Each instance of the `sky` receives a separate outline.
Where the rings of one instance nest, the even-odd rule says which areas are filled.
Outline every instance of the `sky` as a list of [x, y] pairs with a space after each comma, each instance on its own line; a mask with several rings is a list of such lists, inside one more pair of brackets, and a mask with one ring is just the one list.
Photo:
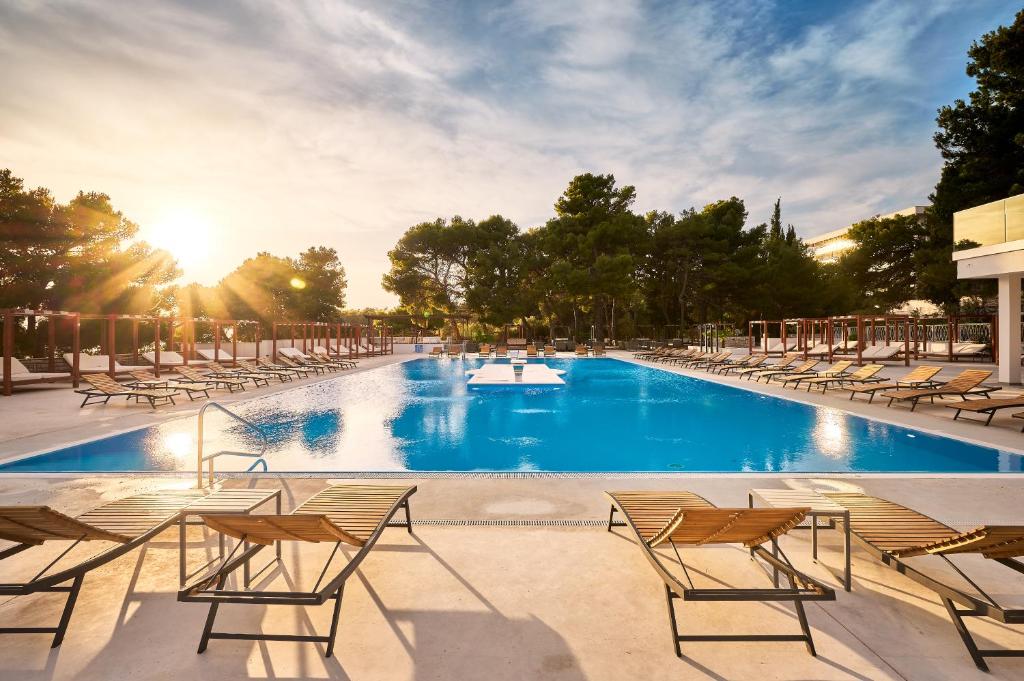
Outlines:
[[680, 2], [513, 0], [501, 2], [369, 2], [273, 0], [53, 2], [2, 0], [0, 18], [0, 166], [67, 201], [79, 190], [103, 191], [141, 230], [142, 238], [177, 255], [188, 280], [211, 285], [257, 251], [293, 256], [313, 244], [335, 247], [348, 273], [350, 307], [393, 305], [398, 300], [380, 288], [389, 250], [408, 226], [447, 215], [481, 219], [500, 212], [524, 229], [543, 224], [571, 177], [581, 172], [608, 173], [637, 188], [636, 209], [679, 211], [735, 195], [745, 200], [752, 225], [767, 219], [775, 198], [782, 197], [783, 219], [806, 238], [878, 214], [926, 202], [942, 162], [931, 140], [936, 108], [968, 93], [973, 85], [964, 73], [967, 47], [982, 34], [1012, 20], [1020, 2], [935, 0]]

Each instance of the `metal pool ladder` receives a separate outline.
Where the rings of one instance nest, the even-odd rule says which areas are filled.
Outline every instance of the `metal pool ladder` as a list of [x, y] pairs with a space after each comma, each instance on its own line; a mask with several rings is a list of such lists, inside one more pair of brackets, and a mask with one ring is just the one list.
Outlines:
[[[203, 466], [206, 462], [208, 469], [208, 482], [211, 487], [214, 483], [214, 460], [221, 456], [232, 456], [255, 459], [253, 463], [245, 472], [250, 472], [261, 465], [265, 473], [268, 469], [264, 455], [268, 447], [268, 441], [264, 432], [257, 426], [248, 420], [231, 411], [218, 402], [212, 401], [203, 405], [198, 413], [197, 436], [197, 488], [203, 488]], [[204, 416], [207, 409], [211, 407], [215, 408], [257, 433], [261, 440], [260, 451], [255, 453], [224, 450], [218, 451], [204, 456]]]

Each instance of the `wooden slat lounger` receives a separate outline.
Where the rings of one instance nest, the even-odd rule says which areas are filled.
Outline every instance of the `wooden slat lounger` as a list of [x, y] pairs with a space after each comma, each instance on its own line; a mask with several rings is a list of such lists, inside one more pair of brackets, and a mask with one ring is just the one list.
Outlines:
[[[801, 359], [795, 355], [789, 355], [779, 359], [773, 364], [770, 365], [762, 363], [752, 364], [748, 367], [737, 370], [737, 377], [745, 377], [748, 381], [752, 377], [756, 378], [759, 373], [772, 371], [785, 370], [795, 365]], [[766, 362], [768, 355], [761, 355]]]
[[216, 389], [217, 385], [212, 382], [201, 382], [191, 381], [181, 382], [170, 379], [158, 378], [150, 371], [130, 371], [129, 375], [138, 383], [133, 386], [145, 389], [154, 388], [163, 388], [184, 391], [192, 402], [195, 398], [194, 394], [199, 395], [209, 399], [209, 391]]
[[556, 350], [554, 346], [546, 345], [543, 348], [543, 355], [546, 357], [556, 357]]
[[308, 356], [309, 360], [325, 363], [333, 364], [343, 369], [355, 368], [359, 365], [355, 360], [343, 358], [339, 355], [332, 356], [327, 348], [319, 345], [314, 347], [312, 353]]
[[775, 378], [784, 385], [790, 383], [794, 383], [794, 390], [799, 388], [802, 381], [819, 378], [831, 378], [845, 375], [845, 372], [853, 365], [852, 361], [843, 360], [835, 363], [833, 365], [822, 371], [804, 373], [797, 371], [784, 375]]
[[732, 355], [731, 351], [724, 351], [715, 353], [703, 358], [687, 362], [683, 362], [680, 364], [692, 369], [704, 368], [711, 364], [724, 361]]
[[770, 383], [775, 377], [794, 375], [803, 375], [814, 374], [813, 369], [822, 361], [815, 359], [810, 359], [798, 364], [788, 364], [782, 363], [780, 368], [772, 367], [768, 369], [747, 375], [748, 380], [752, 375], [756, 382], [760, 382], [761, 378], [765, 378], [766, 383]]
[[526, 348], [526, 353], [527, 357], [538, 357], [538, 353], [536, 345], [532, 344], [528, 344]]
[[894, 382], [882, 383], [877, 383], [870, 385], [851, 387], [847, 388], [850, 392], [850, 401], [856, 394], [869, 394], [869, 404], [877, 392], [885, 390], [912, 387], [930, 387], [938, 384], [932, 378], [941, 371], [941, 367], [925, 365], [919, 365], [904, 376]]
[[763, 370], [765, 362], [769, 359], [767, 355], [760, 354], [752, 356], [742, 364], [736, 364], [732, 365], [726, 364], [711, 368], [713, 372], [723, 375], [727, 375], [735, 371], [738, 376], [756, 371]]
[[291, 372], [268, 368], [245, 360], [238, 360], [238, 364], [241, 368], [252, 372], [256, 372], [267, 377], [271, 376], [275, 377], [281, 382], [292, 381], [294, 374]]
[[695, 362], [708, 359], [714, 355], [710, 352], [703, 352], [699, 351], [692, 354], [683, 353], [672, 356], [667, 356], [656, 359], [659, 363], [674, 364], [686, 364], [691, 362]]
[[79, 408], [92, 404], [107, 404], [111, 397], [123, 396], [129, 399], [144, 399], [148, 401], [151, 407], [155, 409], [158, 403], [166, 403], [175, 404], [173, 397], [179, 394], [176, 389], [143, 389], [133, 388], [119, 383], [105, 374], [87, 374], [80, 376], [82, 380], [89, 384], [91, 388], [77, 389], [75, 392], [86, 396]]
[[[210, 607], [198, 650], [202, 654], [211, 639], [294, 641], [327, 643], [325, 657], [332, 656], [345, 583], [373, 547], [395, 513], [404, 508], [406, 517], [405, 523], [391, 523], [391, 526], [406, 527], [412, 534], [409, 498], [416, 490], [416, 486], [333, 485], [318, 493], [287, 515], [199, 515], [210, 528], [239, 540], [234, 550], [211, 572], [183, 588], [178, 595], [178, 601], [209, 603]], [[288, 591], [230, 590], [224, 587], [229, 576], [250, 561], [262, 548], [280, 541], [333, 542], [335, 546], [315, 585], [308, 592], [294, 588]], [[213, 627], [219, 606], [223, 604], [273, 605], [319, 605], [335, 600], [329, 634], [325, 636], [216, 632]], [[358, 551], [327, 582], [323, 581], [342, 543], [357, 547]]]
[[947, 408], [956, 409], [954, 420], [958, 420], [962, 412], [968, 412], [982, 414], [986, 414], [985, 426], [988, 426], [998, 410], [1010, 408], [1024, 408], [1024, 396], [1009, 398], [991, 398], [965, 401], [960, 403], [950, 404], [945, 405]]
[[[688, 492], [637, 491], [606, 492], [612, 502], [608, 531], [614, 526], [629, 527], [646, 557], [665, 584], [671, 628], [676, 655], [682, 657], [680, 641], [803, 641], [811, 655], [815, 655], [813, 640], [802, 602], [835, 600], [834, 590], [796, 570], [778, 546], [777, 537], [800, 524], [810, 508], [718, 508], [699, 495]], [[673, 600], [678, 599], [694, 601], [753, 602], [788, 601], [793, 603], [802, 634], [771, 635], [732, 634], [728, 635], [679, 635]], [[789, 588], [695, 588], [677, 546], [700, 546], [725, 543], [742, 544], [751, 550], [751, 555], [761, 559], [778, 575], [785, 575]], [[667, 567], [656, 547], [668, 543], [690, 584], [684, 584]], [[625, 522], [615, 523], [614, 518], [617, 511], [623, 514]], [[771, 551], [763, 547], [765, 543], [771, 544]]]
[[[17, 596], [39, 593], [67, 593], [67, 599], [58, 623], [55, 627], [0, 627], [0, 634], [41, 633], [54, 633], [51, 647], [59, 647], [64, 637], [84, 578], [91, 571], [142, 545], [174, 524], [190, 505], [201, 501], [207, 509], [229, 511], [243, 510], [251, 506], [256, 496], [266, 495], [267, 490], [220, 490], [210, 493], [197, 490], [169, 490], [132, 496], [102, 505], [76, 518], [65, 515], [46, 506], [0, 506], [0, 539], [14, 544], [0, 551], [0, 561], [46, 543], [69, 542], [68, 547], [55, 559], [47, 558], [47, 566], [27, 582], [0, 582], [0, 595]], [[81, 542], [110, 542], [114, 545], [96, 554], [80, 559], [69, 566], [57, 567]]]
[[812, 387], [820, 385], [823, 393], [833, 384], [841, 386], [845, 385], [868, 384], [878, 382], [885, 380], [874, 376], [885, 366], [880, 364], [868, 364], [848, 374], [810, 378], [806, 380], [807, 388], [807, 392], [811, 391]]
[[709, 363], [705, 366], [705, 370], [709, 372], [714, 372], [724, 367], [745, 367], [755, 357], [752, 355], [746, 355], [735, 357], [731, 355], [721, 360]]
[[292, 371], [298, 376], [302, 378], [308, 377], [312, 374], [318, 374], [325, 373], [326, 369], [320, 366], [314, 367], [301, 364], [285, 355], [279, 354], [277, 362], [272, 362], [265, 360], [258, 360], [258, 363], [268, 367], [283, 370]]
[[577, 344], [575, 348], [575, 355], [585, 357], [589, 355], [589, 351], [585, 345]]
[[[238, 360], [240, 364], [238, 368], [227, 368], [216, 362], [208, 362], [207, 367], [211, 372], [203, 375], [208, 379], [216, 379], [250, 381], [257, 387], [261, 385], [269, 386], [270, 377], [266, 374], [257, 370], [252, 370], [246, 369], [240, 365], [244, 360]], [[187, 376], [190, 374], [183, 374]]]
[[[978, 668], [988, 672], [985, 657], [1024, 657], [1024, 649], [979, 649], [964, 621], [964, 617], [985, 617], [1007, 624], [1024, 624], [1024, 609], [1003, 607], [975, 583], [961, 567], [953, 565], [950, 557], [956, 554], [977, 554], [997, 562], [1019, 573], [1024, 573], [1024, 563], [1017, 559], [1024, 554], [1024, 525], [1008, 526], [983, 526], [962, 533], [928, 516], [890, 501], [858, 493], [827, 493], [823, 495], [850, 510], [850, 527], [853, 537], [870, 553], [884, 564], [932, 590], [940, 597], [960, 637]], [[919, 570], [903, 559], [924, 556], [940, 557], [964, 578], [964, 588], [957, 588]]]
[[283, 348], [279, 350], [279, 354], [285, 361], [286, 366], [302, 368], [311, 370], [318, 374], [322, 374], [328, 371], [335, 372], [341, 370], [333, 363], [325, 363], [318, 361], [303, 353], [296, 348]]
[[[223, 375], [215, 369], [212, 373], [204, 374], [191, 367], [175, 367], [174, 370], [183, 377], [184, 381], [200, 384], [205, 384], [212, 385], [216, 388], [227, 388], [231, 394], [237, 390], [244, 391], [247, 380], [246, 378]], [[267, 382], [262, 376], [260, 380]]]
[[995, 389], [987, 390], [980, 390], [979, 387], [985, 380], [991, 376], [992, 372], [984, 370], [965, 370], [949, 381], [936, 387], [901, 390], [882, 393], [882, 397], [889, 399], [888, 407], [895, 401], [903, 401], [910, 400], [912, 404], [911, 411], [915, 409], [918, 402], [921, 398], [929, 398], [934, 402], [934, 397], [958, 396], [965, 400], [967, 394], [978, 394], [988, 398], [988, 393]]

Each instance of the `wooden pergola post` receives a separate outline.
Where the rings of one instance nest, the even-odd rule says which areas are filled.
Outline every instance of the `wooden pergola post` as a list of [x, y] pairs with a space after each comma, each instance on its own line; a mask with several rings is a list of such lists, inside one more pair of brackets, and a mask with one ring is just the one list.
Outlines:
[[953, 362], [953, 336], [954, 332], [953, 317], [949, 316], [947, 319], [947, 349], [948, 361]]
[[154, 375], [159, 378], [160, 374], [161, 332], [162, 319], [159, 315], [154, 318]]
[[116, 374], [115, 366], [116, 360], [116, 315], [107, 315], [107, 341], [108, 373], [111, 378], [115, 378]]
[[[863, 333], [864, 325], [862, 317], [859, 314], [856, 319], [857, 329], [857, 339], [856, 343], [857, 353], [857, 362], [858, 366], [863, 366], [862, 354], [863, 350]], [[874, 323], [874, 319], [871, 320], [872, 335], [873, 335]]]
[[73, 317], [72, 322], [72, 386], [75, 388], [79, 387], [80, 379], [80, 315], [76, 313]]
[[904, 318], [904, 358], [905, 366], [910, 366], [910, 339], [911, 327], [909, 318]]
[[3, 330], [3, 387], [2, 392], [4, 396], [11, 396], [13, 393], [12, 359], [13, 355], [14, 333], [14, 314], [10, 310], [4, 313]]
[[47, 329], [47, 341], [48, 371], [55, 372], [56, 368], [55, 360], [56, 348], [56, 318], [52, 315], [46, 315]]

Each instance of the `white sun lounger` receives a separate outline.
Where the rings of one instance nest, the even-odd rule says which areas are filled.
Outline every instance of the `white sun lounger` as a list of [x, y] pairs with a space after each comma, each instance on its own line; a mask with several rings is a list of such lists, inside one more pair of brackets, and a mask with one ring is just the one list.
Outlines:
[[[230, 352], [222, 348], [218, 350], [218, 356], [216, 358], [214, 349], [197, 349], [196, 352], [203, 360], [212, 361], [226, 361], [230, 362], [235, 359]], [[242, 360], [247, 360], [256, 359], [253, 357], [239, 356], [237, 359]], [[163, 353], [161, 353], [161, 359], [163, 359]]]
[[903, 345], [876, 345], [874, 346], [869, 346], [863, 349], [861, 355], [862, 359], [879, 360], [895, 359], [903, 350]]
[[[160, 366], [163, 367], [183, 366], [185, 364], [184, 359], [178, 352], [166, 350], [160, 352]], [[153, 365], [156, 365], [156, 359], [155, 352], [150, 351], [142, 354], [143, 357]], [[207, 360], [189, 360], [189, 365], [198, 365], [205, 364]]]
[[[70, 378], [72, 374], [60, 372], [31, 372], [16, 357], [11, 357], [11, 378], [13, 385], [56, 381]], [[0, 365], [0, 374], [2, 374], [2, 365]]]
[[[109, 355], [92, 355], [81, 353], [79, 356], [79, 370], [80, 374], [107, 373], [109, 370]], [[115, 373], [122, 374], [132, 371], [148, 370], [152, 367], [148, 365], [121, 365], [115, 358], [114, 367]], [[72, 353], [64, 353], [63, 357], [69, 366], [73, 366], [74, 357]]]

